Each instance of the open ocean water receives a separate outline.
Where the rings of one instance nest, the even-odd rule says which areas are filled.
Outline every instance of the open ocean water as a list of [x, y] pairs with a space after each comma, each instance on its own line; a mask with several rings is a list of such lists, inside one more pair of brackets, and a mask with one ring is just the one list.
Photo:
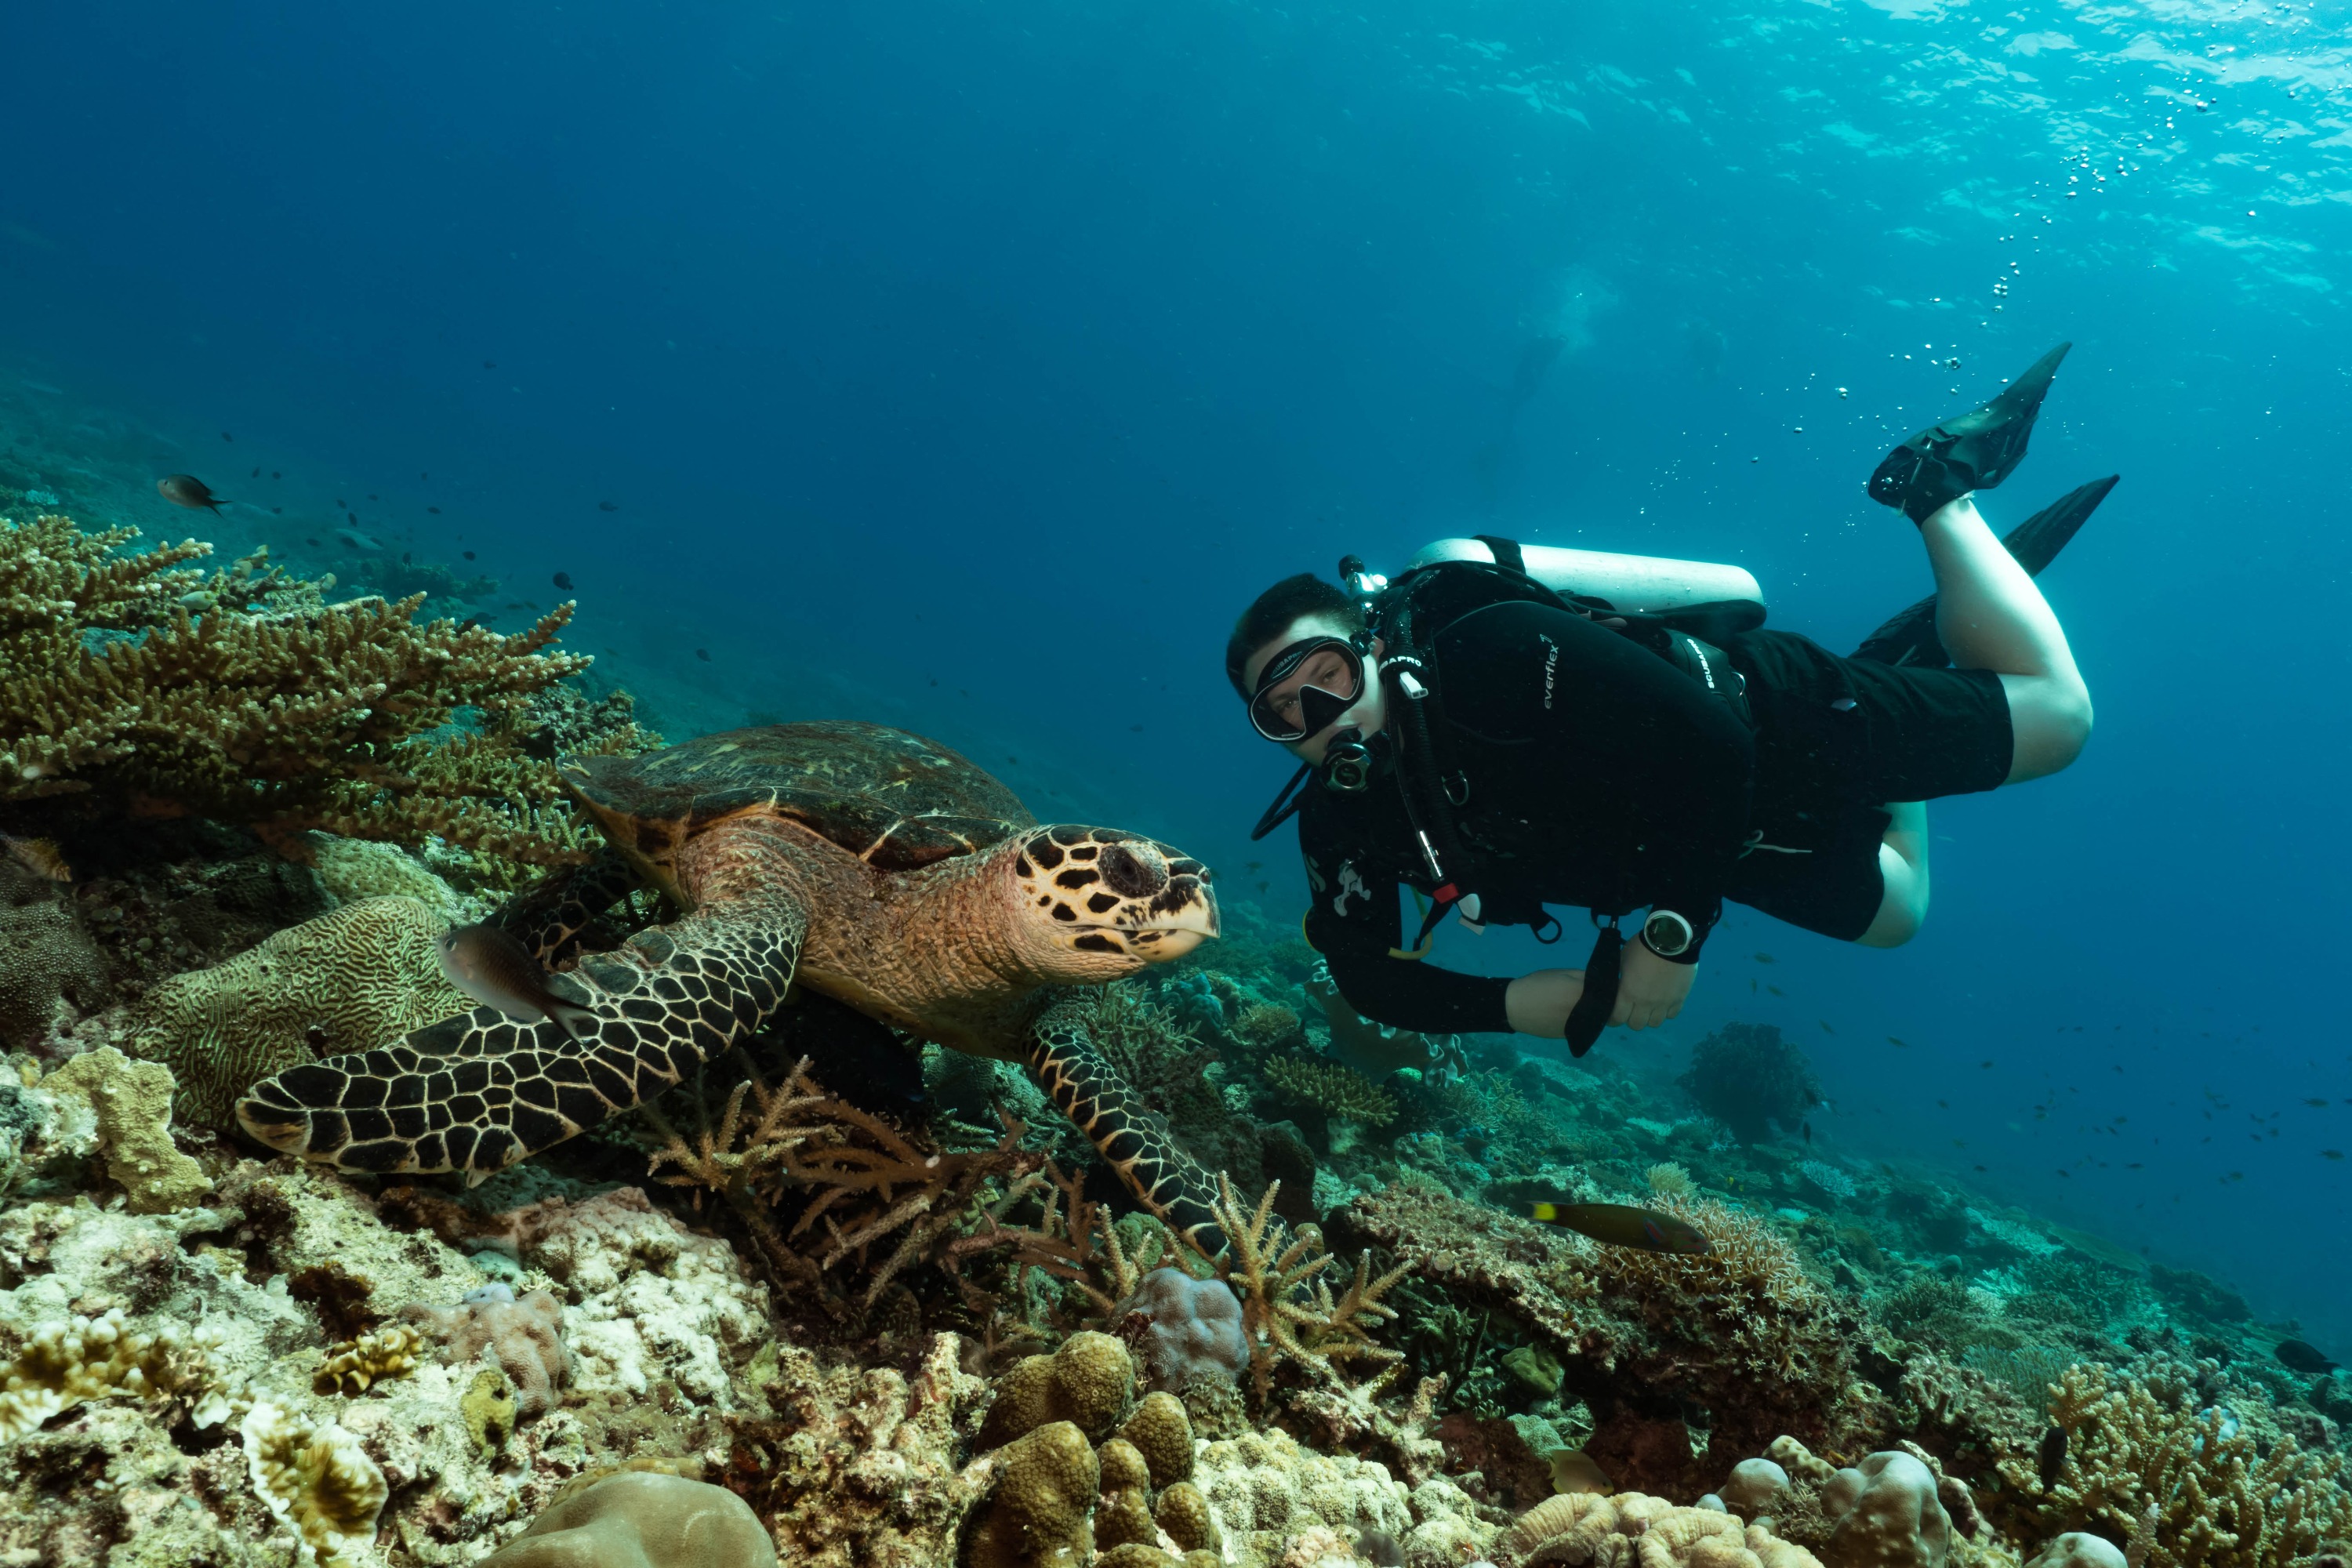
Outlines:
[[[2352, 1352], [2347, 964], [2346, 479], [2352, 446], [2352, 8], [2341, 4], [1544, 3], [716, 5], [89, 4], [0, 9], [0, 415], [56, 489], [140, 510], [152, 538], [191, 532], [329, 566], [338, 525], [506, 584], [485, 611], [577, 595], [579, 646], [673, 739], [761, 717], [866, 717], [932, 733], [1001, 773], [1043, 815], [1147, 829], [1216, 863], [1226, 896], [1293, 921], [1305, 894], [1291, 852], [1244, 837], [1287, 766], [1246, 731], [1218, 667], [1231, 618], [1265, 583], [1355, 552], [1391, 567], [1429, 538], [1466, 532], [1740, 563], [1765, 584], [1775, 622], [1843, 649], [1928, 584], [1918, 545], [1861, 483], [1894, 440], [1985, 397], [2058, 339], [2076, 342], [2022, 471], [1986, 504], [1996, 527], [2103, 473], [2124, 483], [2044, 581], [2095, 691], [2099, 730], [2082, 763], [2053, 781], [1934, 807], [1934, 914], [1907, 950], [1862, 952], [1733, 910], [1677, 1025], [1600, 1048], [1666, 1065], [1722, 1021], [1774, 1022], [1810, 1053], [1834, 1104], [1814, 1122], [1824, 1149], [1936, 1170], [2172, 1266], [2211, 1271], [2339, 1358]], [[239, 504], [193, 521], [121, 476], [190, 470]], [[1442, 961], [1506, 973], [1539, 962], [1524, 937], [1444, 935]], [[1567, 346], [1523, 406], [1510, 394], [1520, 353], [1545, 334]]]

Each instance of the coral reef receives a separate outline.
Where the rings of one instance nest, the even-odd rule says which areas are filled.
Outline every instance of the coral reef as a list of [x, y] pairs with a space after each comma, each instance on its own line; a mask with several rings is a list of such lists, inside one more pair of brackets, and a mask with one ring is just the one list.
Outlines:
[[1239, 1300], [1222, 1279], [1195, 1279], [1179, 1268], [1162, 1268], [1144, 1275], [1122, 1310], [1137, 1318], [1142, 1350], [1154, 1378], [1162, 1387], [1181, 1389], [1203, 1378], [1236, 1382], [1251, 1357]]
[[562, 1500], [535, 1520], [522, 1534], [483, 1561], [483, 1568], [771, 1568], [778, 1562], [774, 1546], [754, 1513], [740, 1498], [719, 1487], [677, 1476], [642, 1472], [608, 1476]]
[[414, 1331], [394, 1325], [373, 1334], [362, 1335], [331, 1348], [326, 1361], [313, 1379], [315, 1391], [359, 1395], [379, 1380], [404, 1375], [415, 1369], [424, 1338]]
[[434, 944], [447, 922], [412, 898], [365, 899], [279, 932], [228, 962], [165, 982], [128, 1010], [123, 1025], [130, 1054], [169, 1067], [177, 1084], [173, 1110], [191, 1124], [227, 1128], [235, 1099], [257, 1080], [318, 1058], [367, 1047], [474, 1005], [443, 977]]
[[77, 917], [68, 892], [56, 878], [28, 869], [13, 858], [0, 858], [0, 1047], [29, 1047], [44, 1040], [58, 1027], [63, 1009], [95, 1012], [109, 996], [105, 967], [92, 940]]
[[297, 1538], [299, 1560], [329, 1568], [352, 1568], [359, 1560], [352, 1553], [369, 1543], [389, 1494], [389, 1484], [381, 1467], [366, 1454], [352, 1433], [333, 1424], [311, 1425], [268, 1400], [254, 1403], [240, 1426], [255, 1490]]
[[108, 1177], [122, 1187], [133, 1213], [167, 1212], [192, 1206], [214, 1190], [196, 1160], [178, 1151], [170, 1135], [175, 1082], [169, 1069], [152, 1061], [132, 1061], [110, 1046], [71, 1058], [42, 1080], [51, 1092], [79, 1094], [92, 1105]]
[[33, 1329], [20, 1352], [0, 1374], [0, 1442], [25, 1436], [58, 1414], [86, 1401], [119, 1397], [152, 1401], [181, 1401], [194, 1406], [198, 1425], [214, 1425], [226, 1413], [204, 1340], [166, 1331], [133, 1332], [118, 1307], [98, 1316], [48, 1321]]
[[1552, 1563], [1590, 1564], [1596, 1568], [1820, 1568], [1819, 1561], [1802, 1548], [1780, 1540], [1761, 1523], [1745, 1525], [1730, 1514], [1698, 1507], [1680, 1507], [1660, 1498], [1634, 1492], [1608, 1496], [1566, 1492], [1537, 1506], [1512, 1524], [1496, 1542], [1496, 1561], [1503, 1568], [1535, 1568]]

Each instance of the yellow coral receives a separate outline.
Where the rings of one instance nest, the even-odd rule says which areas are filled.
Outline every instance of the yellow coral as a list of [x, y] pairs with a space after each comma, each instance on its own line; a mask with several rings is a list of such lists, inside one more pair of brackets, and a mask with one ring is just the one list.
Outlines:
[[344, 1342], [333, 1348], [314, 1379], [314, 1390], [320, 1394], [359, 1395], [378, 1381], [407, 1374], [419, 1363], [423, 1336], [415, 1331], [395, 1325]]
[[190, 1123], [226, 1128], [235, 1099], [255, 1081], [324, 1056], [361, 1050], [471, 1008], [472, 1003], [446, 981], [434, 946], [445, 922], [413, 899], [383, 898], [361, 900], [283, 931], [219, 965], [173, 977], [154, 988], [130, 1011], [131, 1054], [167, 1065], [177, 1081], [173, 1110]]
[[224, 1384], [210, 1364], [203, 1339], [169, 1333], [131, 1333], [121, 1309], [98, 1316], [52, 1321], [36, 1329], [16, 1360], [0, 1373], [0, 1442], [28, 1435], [52, 1416], [86, 1401], [122, 1396], [154, 1401], [181, 1397], [193, 1404], [197, 1426], [213, 1426], [230, 1414]]
[[2200, 1412], [2167, 1405], [2142, 1382], [2117, 1377], [2102, 1365], [2080, 1364], [2068, 1368], [2051, 1389], [2050, 1419], [2068, 1434], [2064, 1462], [2053, 1487], [2041, 1489], [2033, 1456], [2011, 1457], [2000, 1465], [2004, 1479], [2021, 1491], [2043, 1496], [2039, 1521], [2051, 1534], [2074, 1529], [2142, 1538], [2146, 1568], [2278, 1568], [2318, 1552], [2321, 1542], [2352, 1534], [2352, 1493], [2346, 1489], [2347, 1463], [2339, 1454], [2306, 1452], [2283, 1433], [2263, 1455], [2252, 1436], [2219, 1406]]
[[[135, 529], [84, 532], [69, 517], [46, 516], [27, 525], [0, 525], [0, 803], [65, 795], [96, 795], [114, 809], [251, 822], [277, 834], [321, 826], [352, 837], [416, 841], [428, 832], [513, 860], [558, 865], [586, 858], [582, 829], [548, 760], [529, 755], [512, 721], [535, 694], [587, 667], [586, 656], [546, 651], [572, 613], [567, 603], [513, 637], [448, 620], [415, 622], [424, 597], [323, 604], [319, 584], [291, 582], [257, 555], [209, 576], [182, 564], [211, 551], [197, 540], [125, 555]], [[452, 742], [445, 731], [462, 708], [478, 715], [482, 728]]]
[[1378, 1127], [1392, 1122], [1398, 1112], [1393, 1099], [1361, 1075], [1340, 1064], [1295, 1057], [1270, 1058], [1265, 1065], [1265, 1077], [1284, 1094], [1296, 1100], [1315, 1106], [1330, 1115]]
[[1696, 1186], [1686, 1169], [1675, 1163], [1668, 1162], [1652, 1165], [1646, 1172], [1646, 1183], [1654, 1195], [1663, 1198], [1689, 1198], [1696, 1195]]
[[95, 1110], [109, 1176], [124, 1188], [132, 1213], [165, 1213], [193, 1206], [214, 1189], [195, 1160], [179, 1151], [171, 1139], [170, 1126], [174, 1091], [174, 1076], [159, 1062], [133, 1061], [109, 1046], [70, 1059], [43, 1080], [48, 1089], [75, 1092], [89, 1101]]
[[273, 1513], [296, 1532], [299, 1561], [320, 1563], [320, 1568], [354, 1568], [353, 1549], [365, 1547], [373, 1539], [378, 1517], [390, 1493], [386, 1478], [350, 1432], [331, 1423], [314, 1426], [271, 1402], [255, 1402], [239, 1428], [247, 1451], [252, 1485]]
[[1495, 1559], [1506, 1568], [1536, 1568], [1538, 1564], [1569, 1563], [1602, 1568], [1821, 1568], [1817, 1559], [1805, 1550], [1780, 1540], [1762, 1525], [1745, 1526], [1732, 1514], [1682, 1505], [1641, 1493], [1562, 1493], [1543, 1501], [1520, 1517], [1495, 1543]]

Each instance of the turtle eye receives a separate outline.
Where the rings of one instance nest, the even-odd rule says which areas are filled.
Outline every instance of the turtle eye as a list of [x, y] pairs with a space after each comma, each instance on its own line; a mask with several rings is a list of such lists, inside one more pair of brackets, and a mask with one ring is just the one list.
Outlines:
[[1148, 897], [1165, 886], [1166, 877], [1162, 867], [1152, 863], [1127, 845], [1111, 845], [1104, 848], [1097, 863], [1104, 882], [1113, 889], [1129, 898]]

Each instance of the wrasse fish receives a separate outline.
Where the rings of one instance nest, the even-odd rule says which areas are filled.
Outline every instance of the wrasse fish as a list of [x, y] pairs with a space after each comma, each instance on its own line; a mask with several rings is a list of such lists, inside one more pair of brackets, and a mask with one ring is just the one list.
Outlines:
[[1538, 1201], [1530, 1207], [1533, 1219], [1571, 1229], [1602, 1244], [1677, 1254], [1703, 1254], [1711, 1250], [1706, 1237], [1689, 1224], [1670, 1215], [1631, 1205], [1613, 1204], [1558, 1205]]
[[552, 994], [539, 962], [509, 931], [485, 922], [450, 928], [436, 943], [441, 968], [450, 984], [469, 997], [509, 1016], [530, 1022], [549, 1019], [573, 1039], [593, 1038], [599, 1022], [593, 1011]]

